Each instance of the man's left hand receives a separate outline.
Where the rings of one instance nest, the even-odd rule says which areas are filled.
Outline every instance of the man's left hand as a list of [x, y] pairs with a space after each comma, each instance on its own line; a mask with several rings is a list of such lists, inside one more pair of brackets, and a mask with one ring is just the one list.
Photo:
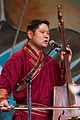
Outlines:
[[68, 55], [69, 63], [71, 63], [72, 54], [72, 50], [71, 50], [69, 45], [67, 45], [66, 48], [66, 52], [63, 52], [62, 50], [61, 55], [61, 61], [65, 60], [64, 59], [64, 56], [67, 52]]

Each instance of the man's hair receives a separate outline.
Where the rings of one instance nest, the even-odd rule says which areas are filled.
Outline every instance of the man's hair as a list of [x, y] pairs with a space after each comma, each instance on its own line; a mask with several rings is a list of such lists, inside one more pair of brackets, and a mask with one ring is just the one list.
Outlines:
[[44, 23], [45, 24], [49, 27], [49, 22], [46, 20], [34, 19], [36, 20], [31, 21], [29, 25], [27, 27], [27, 33], [30, 29], [34, 34], [37, 28], [38, 28], [40, 24]]

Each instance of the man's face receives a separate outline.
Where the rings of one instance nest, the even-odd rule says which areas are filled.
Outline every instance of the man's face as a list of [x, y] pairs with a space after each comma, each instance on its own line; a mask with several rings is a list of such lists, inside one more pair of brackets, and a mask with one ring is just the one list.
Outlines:
[[35, 33], [32, 35], [31, 44], [35, 46], [39, 49], [43, 49], [43, 48], [47, 47], [49, 40], [50, 36], [49, 35], [49, 29], [47, 25], [43, 23], [41, 24], [40, 24], [38, 29], [36, 29]]

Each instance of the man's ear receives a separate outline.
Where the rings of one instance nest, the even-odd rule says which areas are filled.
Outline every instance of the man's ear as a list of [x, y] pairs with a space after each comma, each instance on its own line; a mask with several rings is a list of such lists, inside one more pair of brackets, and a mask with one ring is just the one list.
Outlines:
[[30, 29], [27, 33], [27, 34], [30, 40], [31, 38], [32, 40], [33, 34], [33, 33]]

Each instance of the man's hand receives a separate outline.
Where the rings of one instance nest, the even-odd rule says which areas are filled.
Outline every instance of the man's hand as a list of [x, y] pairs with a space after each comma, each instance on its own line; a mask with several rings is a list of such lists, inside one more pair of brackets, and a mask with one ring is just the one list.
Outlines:
[[8, 112], [12, 110], [13, 108], [14, 110], [14, 106], [10, 105], [9, 105], [7, 100], [2, 100], [0, 103], [1, 106], [2, 104], [1, 111]]
[[64, 59], [64, 55], [67, 53], [69, 57], [69, 63], [71, 63], [72, 54], [72, 50], [70, 49], [69, 45], [67, 45], [66, 50], [66, 52], [63, 52], [62, 50], [61, 55], [61, 61], [65, 60]]

